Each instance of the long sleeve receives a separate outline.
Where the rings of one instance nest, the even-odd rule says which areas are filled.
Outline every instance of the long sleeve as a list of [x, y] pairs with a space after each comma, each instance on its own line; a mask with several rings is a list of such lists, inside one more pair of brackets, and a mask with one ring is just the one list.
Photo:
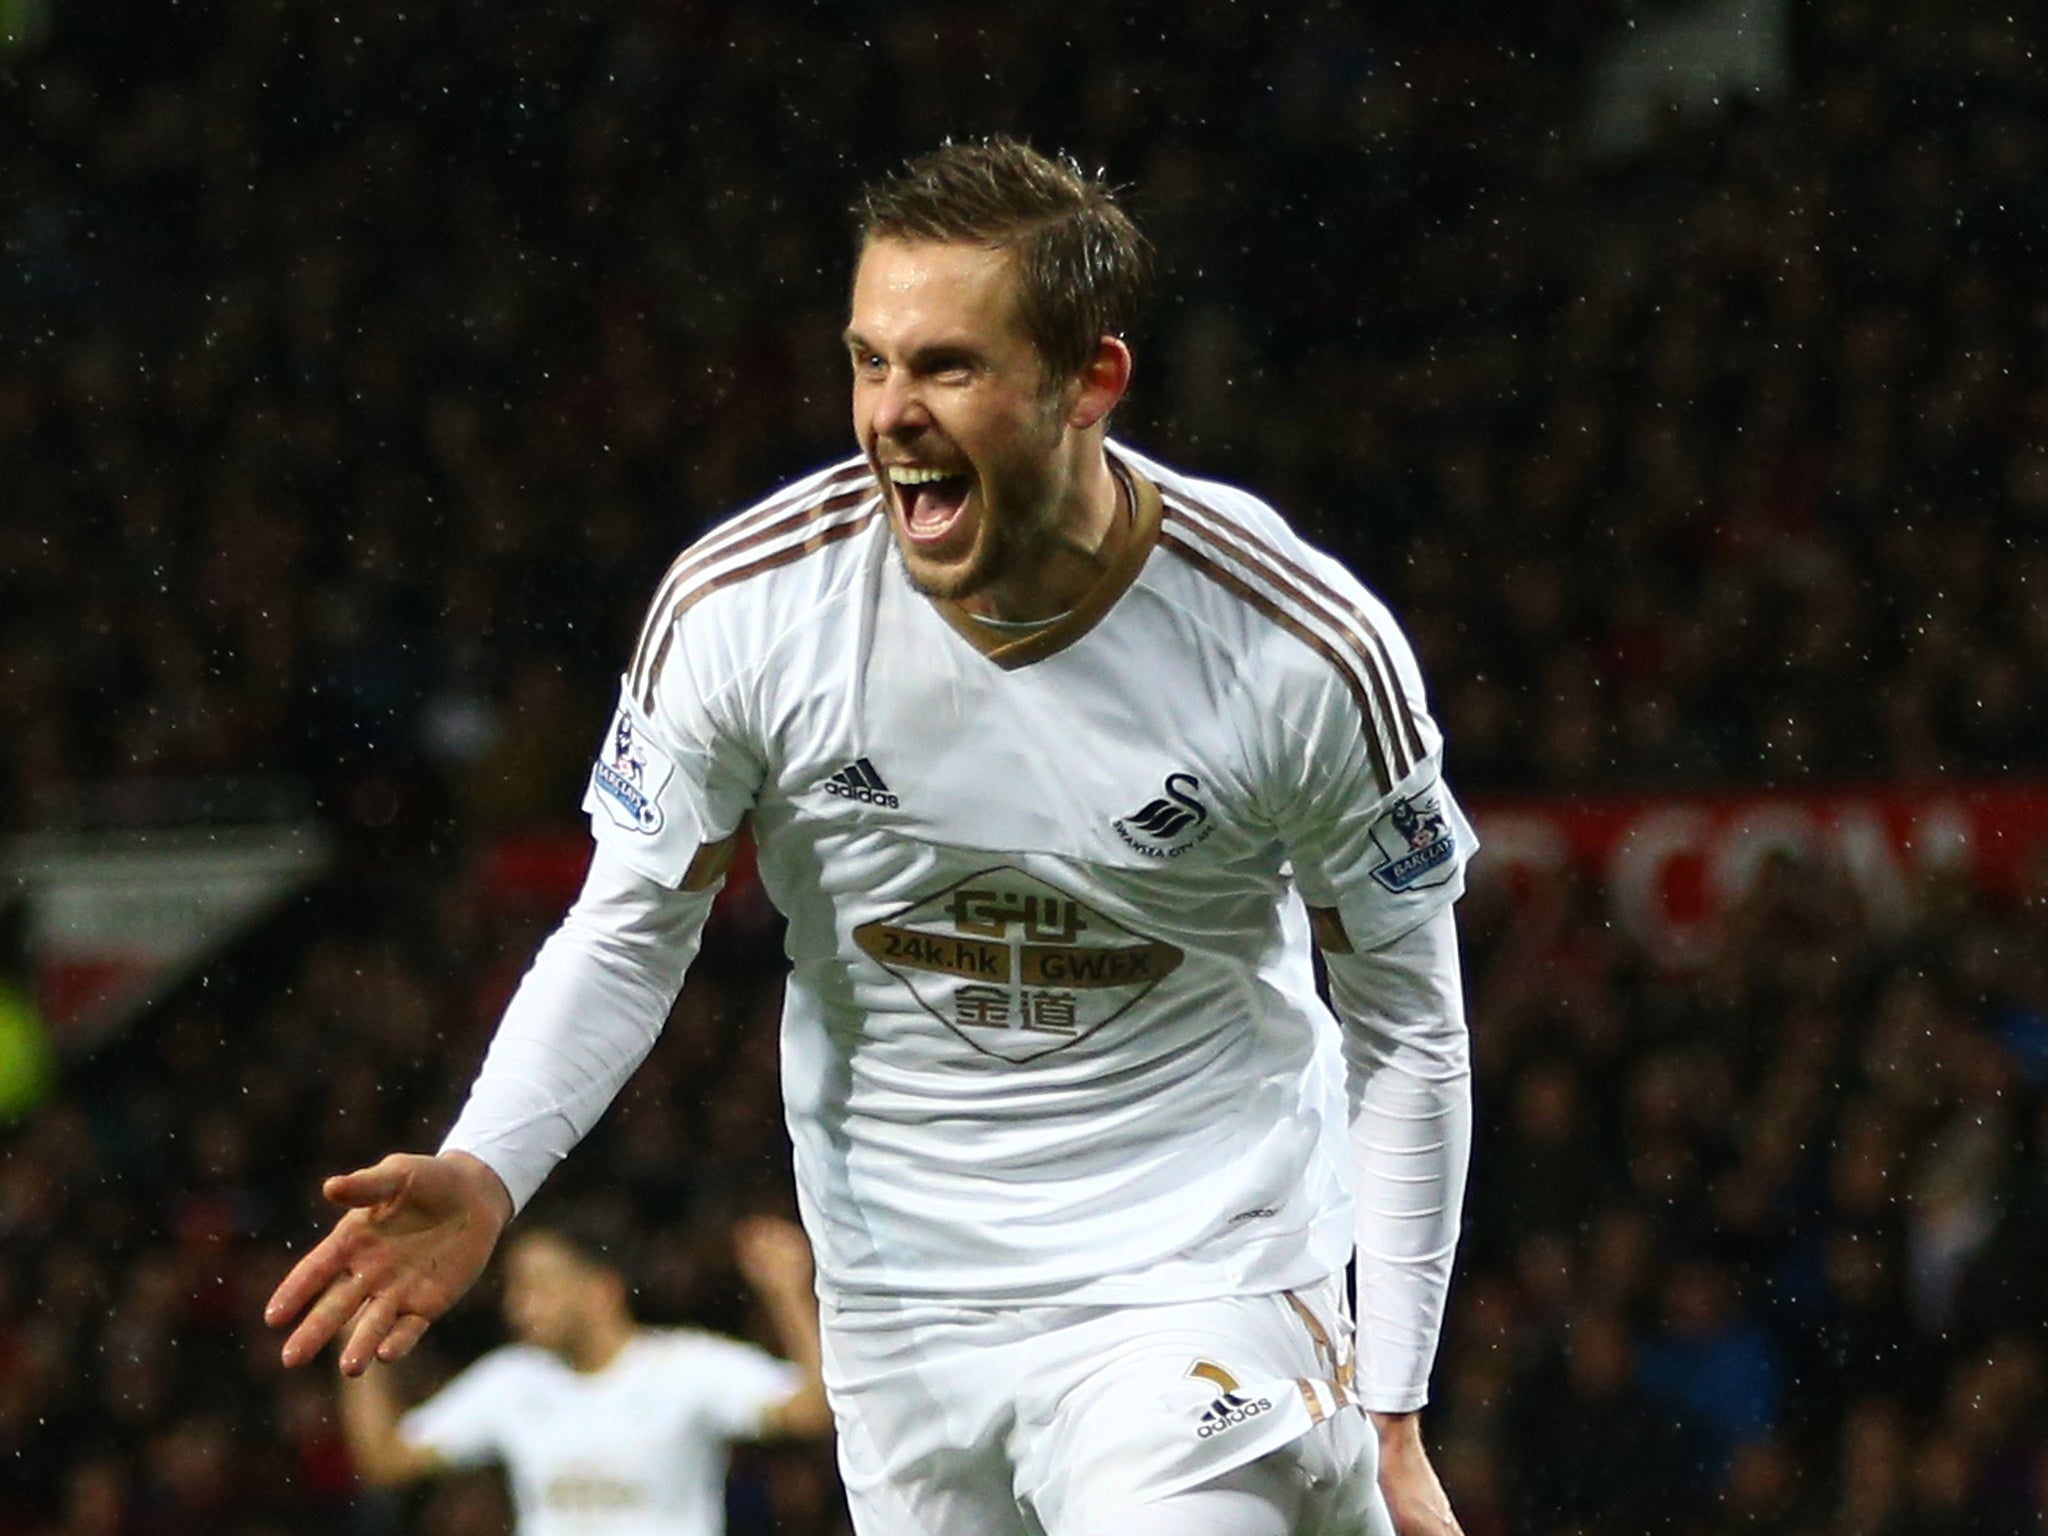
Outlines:
[[671, 890], [635, 871], [600, 843], [580, 895], [556, 931], [543, 944], [505, 1012], [463, 1110], [442, 1144], [444, 1150], [462, 1150], [482, 1160], [502, 1177], [517, 1209], [525, 1205], [552, 1169], [591, 1128], [658, 1038], [698, 945], [716, 891]]
[[1424, 1403], [1442, 1323], [1460, 1224], [1471, 1135], [1470, 1064], [1454, 915], [1447, 904], [1406, 933], [1366, 953], [1326, 953], [1332, 998], [1344, 1028], [1356, 1197], [1360, 1351], [1359, 1395], [1367, 1409], [1406, 1412]]

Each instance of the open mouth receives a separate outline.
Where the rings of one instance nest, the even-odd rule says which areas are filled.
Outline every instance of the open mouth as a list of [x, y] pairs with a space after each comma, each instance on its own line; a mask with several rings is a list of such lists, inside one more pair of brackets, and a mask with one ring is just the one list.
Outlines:
[[892, 465], [887, 472], [903, 514], [907, 533], [913, 542], [922, 545], [943, 543], [959, 521], [971, 488], [971, 476], [936, 469]]

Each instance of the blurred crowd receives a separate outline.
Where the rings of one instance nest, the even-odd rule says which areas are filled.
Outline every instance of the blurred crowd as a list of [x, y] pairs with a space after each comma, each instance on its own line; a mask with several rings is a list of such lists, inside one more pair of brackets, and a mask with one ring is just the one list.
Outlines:
[[[384, 831], [370, 859], [119, 1047], [70, 1068], [59, 1097], [0, 1141], [0, 1536], [489, 1533], [504, 1511], [488, 1478], [396, 1505], [355, 1487], [320, 1370], [286, 1377], [257, 1318], [262, 1296], [318, 1225], [317, 1176], [435, 1137], [548, 913], [490, 901], [459, 853], [429, 866], [421, 849], [569, 819], [641, 605], [670, 554], [709, 521], [850, 445], [838, 354], [852, 186], [946, 133], [1017, 130], [1125, 179], [1165, 264], [1122, 434], [1183, 466], [1250, 483], [1341, 553], [1400, 610], [1425, 657], [1459, 785], [1469, 791], [1975, 776], [2048, 769], [2048, 136], [2037, 87], [2043, 23], [1919, 0], [1793, 6], [1791, 94], [1661, 123], [1648, 145], [1606, 160], [1583, 146], [1591, 63], [1621, 4], [1257, 8], [1139, 0], [1082, 17], [1047, 0], [310, 8], [296, 0], [193, 0], [139, 20], [120, 0], [56, 0], [48, 42], [0, 66], [0, 831], [88, 820], [111, 791], [196, 777], [303, 781], [333, 816]], [[1667, 977], [1617, 937], [1586, 890], [1480, 891], [1465, 906], [1482, 1110], [1468, 1241], [1430, 1423], [1470, 1536], [2041, 1536], [2047, 1504], [2048, 873], [2015, 909], [1933, 885], [1905, 934], [1871, 923], [1833, 870], [1781, 865], [1755, 890], [1702, 977]], [[732, 1216], [789, 1199], [775, 1076], [776, 933], [744, 903], [726, 913], [651, 1065], [565, 1178], [636, 1219], [642, 1314], [759, 1333], [724, 1249]], [[733, 1536], [839, 1530], [829, 1457], [782, 1450], [742, 1458]], [[416, 1389], [496, 1337], [487, 1296], [441, 1329]]]
[[1839, 868], [1779, 859], [1734, 912], [1701, 974], [1665, 975], [1617, 940], [1600, 907], [1566, 884], [1516, 905], [1488, 886], [1464, 905], [1481, 1116], [1463, 1267], [1437, 1378], [1435, 1426], [1469, 1536], [1608, 1536], [1667, 1531], [1699, 1536], [2017, 1536], [2048, 1531], [2048, 1042], [2048, 860], [2022, 904], [1999, 910], [1961, 886], [1930, 881], [1911, 929], [1882, 939]]
[[1, 819], [30, 826], [76, 818], [111, 784], [197, 775], [296, 774], [341, 806], [367, 782], [491, 826], [561, 814], [658, 570], [702, 526], [850, 446], [839, 350], [853, 186], [946, 133], [1016, 129], [1122, 177], [1166, 260], [1123, 433], [1187, 467], [1248, 481], [1341, 552], [1403, 612], [1425, 655], [1467, 788], [1981, 774], [2048, 765], [2048, 379], [2039, 281], [2048, 208], [2037, 19], [1854, 0], [1790, 8], [1796, 90], [1697, 122], [1674, 113], [1651, 144], [1617, 161], [1584, 151], [1589, 55], [1620, 26], [1602, 0], [1440, 8], [1129, 4], [1079, 23], [1051, 0], [985, 5], [818, 3], [314, 7], [291, 0], [191, 0], [134, 29], [120, 0], [62, 0], [53, 37], [0, 92], [0, 570]]
[[[1481, 1108], [1466, 1237], [1428, 1427], [1469, 1536], [2043, 1536], [2048, 1493], [2048, 862], [2024, 905], [1993, 909], [1966, 888], [1932, 883], [1904, 932], [1872, 924], [1839, 870], [1780, 861], [1734, 914], [1705, 972], [1675, 979], [1618, 939], [1601, 906], [1568, 882], [1520, 897], [1486, 882], [1463, 905]], [[289, 1259], [323, 1228], [318, 1176], [435, 1139], [548, 912], [485, 898], [459, 870], [443, 878], [344, 882], [186, 995], [126, 1048], [103, 1057], [7, 1142], [0, 1189], [0, 1536], [497, 1536], [503, 1492], [486, 1476], [397, 1503], [357, 1488], [338, 1435], [329, 1365], [285, 1374], [259, 1308]], [[772, 1341], [728, 1259], [735, 1215], [790, 1207], [775, 1061], [779, 929], [756, 899], [725, 906], [656, 1053], [549, 1194], [611, 1208], [642, 1241], [629, 1266], [643, 1320], [711, 1326]], [[829, 1450], [750, 1451], [732, 1480], [733, 1536], [844, 1536]], [[404, 1387], [417, 1394], [500, 1337], [488, 1287], [435, 1331]]]
[[[152, 1020], [147, 1032], [75, 1070], [64, 1095], [11, 1133], [0, 1171], [0, 1536], [392, 1536], [400, 1530], [479, 1536], [503, 1530], [506, 1497], [494, 1474], [457, 1478], [410, 1502], [359, 1487], [340, 1431], [331, 1362], [287, 1374], [260, 1308], [291, 1260], [331, 1219], [316, 1194], [321, 1173], [366, 1165], [394, 1148], [430, 1150], [453, 1115], [491, 1026], [554, 912], [486, 897], [466, 872], [435, 881], [410, 872], [347, 880], [273, 925]], [[793, 1215], [774, 1028], [780, 1000], [779, 927], [759, 898], [724, 905], [657, 1050], [580, 1156], [549, 1184], [547, 1199], [584, 1207], [578, 1221], [634, 1235], [618, 1254], [643, 1323], [702, 1327], [777, 1342], [731, 1263], [731, 1222], [759, 1210]], [[831, 1532], [837, 1494], [829, 1446], [751, 1451], [735, 1479], [733, 1536]], [[504, 1337], [491, 1276], [403, 1370], [401, 1394], [414, 1399]]]

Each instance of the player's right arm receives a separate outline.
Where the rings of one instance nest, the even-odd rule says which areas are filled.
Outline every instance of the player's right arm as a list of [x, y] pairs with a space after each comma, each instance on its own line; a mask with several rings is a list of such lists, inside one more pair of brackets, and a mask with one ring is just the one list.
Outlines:
[[339, 1396], [344, 1433], [359, 1477], [367, 1484], [378, 1487], [402, 1486], [444, 1471], [449, 1465], [437, 1451], [408, 1441], [400, 1431], [401, 1410], [388, 1370], [371, 1370], [360, 1376], [340, 1376]]
[[[759, 762], [735, 729], [706, 703], [735, 664], [719, 629], [698, 606], [694, 621], [710, 626], [685, 643], [671, 580], [656, 606], [627, 677], [585, 795], [597, 846], [583, 892], [543, 946], [507, 1008], [462, 1113], [436, 1157], [397, 1156], [323, 1186], [327, 1198], [348, 1208], [330, 1235], [295, 1266], [265, 1307], [269, 1324], [293, 1329], [282, 1351], [286, 1365], [298, 1365], [340, 1335], [342, 1370], [350, 1375], [403, 1356], [481, 1273], [504, 1226], [595, 1121], [646, 1054], [666, 1021], [757, 789]], [[696, 666], [701, 651], [721, 658], [707, 675]]]
[[328, 1179], [325, 1198], [346, 1209], [330, 1234], [296, 1264], [270, 1299], [264, 1315], [272, 1326], [293, 1328], [281, 1352], [287, 1367], [305, 1363], [332, 1339], [341, 1338], [340, 1368], [349, 1376], [402, 1357], [481, 1274], [505, 1225], [598, 1117], [650, 1048], [669, 1013], [731, 854], [730, 839], [700, 849], [676, 889], [666, 887], [623, 863], [600, 844], [581, 896], [538, 955], [510, 1002], [462, 1114], [436, 1157], [395, 1153], [371, 1168]]

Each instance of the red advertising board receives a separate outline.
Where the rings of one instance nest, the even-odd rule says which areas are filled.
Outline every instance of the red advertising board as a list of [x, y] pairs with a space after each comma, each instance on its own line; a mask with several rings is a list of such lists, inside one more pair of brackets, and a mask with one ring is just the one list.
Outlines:
[[[1537, 888], [1531, 876], [1568, 868], [1602, 890], [1616, 924], [1666, 964], [1684, 966], [1711, 952], [1721, 916], [1746, 892], [1774, 853], [1829, 864], [1841, 871], [1879, 922], [1904, 920], [1929, 874], [1967, 877], [2002, 899], [2033, 889], [2048, 894], [2048, 782], [2009, 782], [1910, 788], [1885, 786], [1833, 791], [1722, 791], [1697, 794], [1483, 797], [1467, 807], [1483, 843], [1471, 879]], [[572, 898], [588, 861], [589, 841], [578, 831], [506, 841], [484, 862], [485, 885], [499, 893], [559, 905]], [[760, 901], [750, 847], [732, 870], [720, 907]]]
[[1483, 845], [1472, 879], [1527, 883], [1530, 874], [1569, 867], [1601, 888], [1617, 925], [1666, 963], [1684, 965], [1711, 951], [1721, 916], [1749, 889], [1767, 860], [1778, 853], [1831, 866], [1842, 874], [1880, 923], [1909, 917], [1917, 890], [1934, 874], [1967, 878], [2000, 899], [2048, 887], [2048, 783], [2019, 782], [1823, 791], [1728, 791], [1690, 795], [1484, 798], [1469, 809]]

